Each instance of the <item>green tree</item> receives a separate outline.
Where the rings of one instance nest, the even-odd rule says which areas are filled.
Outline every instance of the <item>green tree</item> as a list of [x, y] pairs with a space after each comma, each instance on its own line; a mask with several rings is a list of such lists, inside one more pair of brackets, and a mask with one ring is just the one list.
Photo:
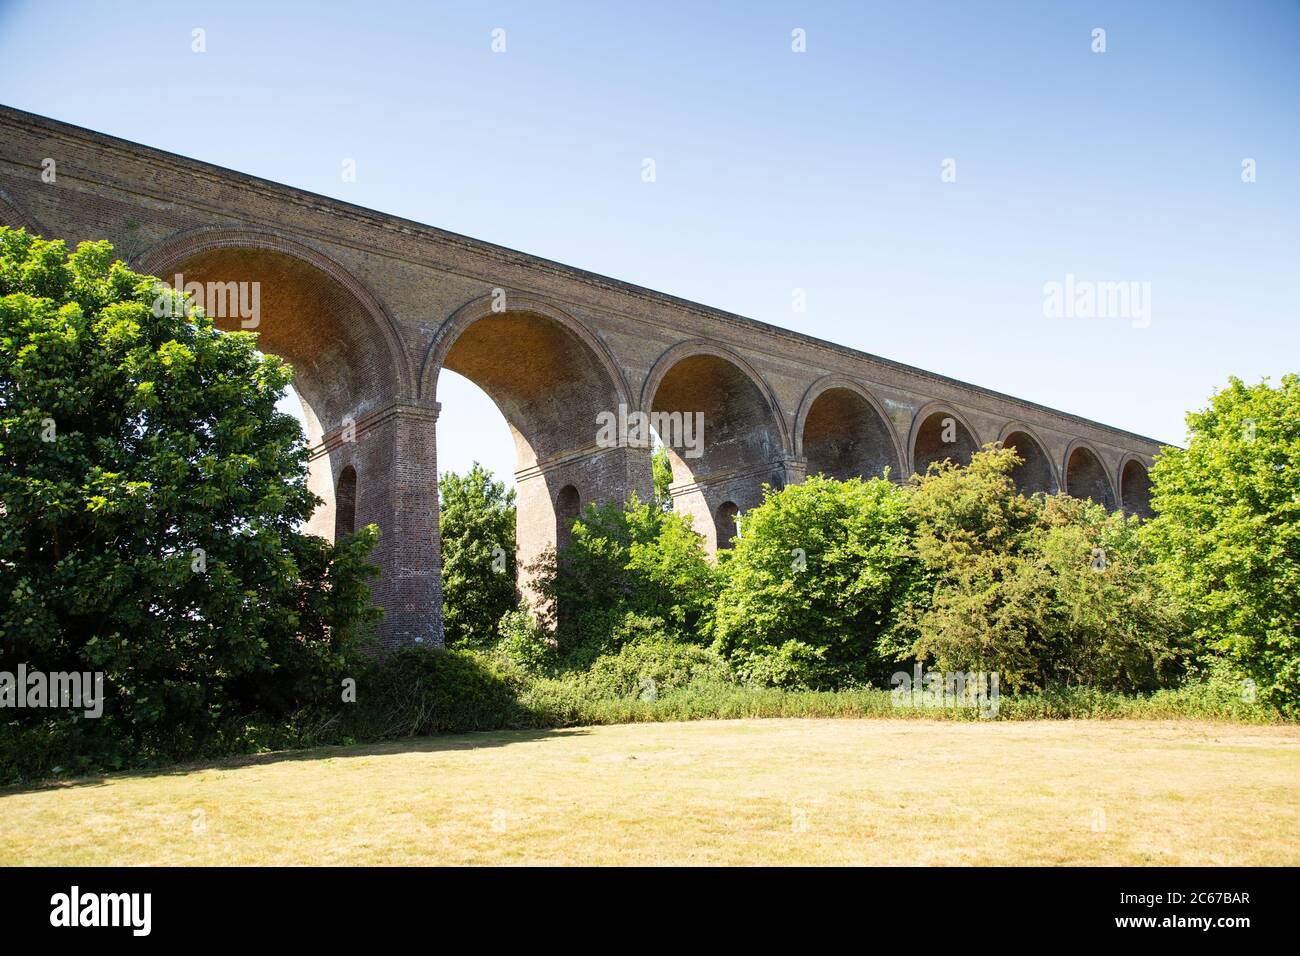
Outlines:
[[[65, 712], [39, 718], [62, 733], [130, 741], [135, 754], [191, 755], [245, 714], [283, 712], [338, 689], [337, 673], [360, 631], [373, 621], [365, 561], [378, 536], [373, 527], [335, 545], [298, 531], [318, 501], [306, 488], [306, 450], [297, 421], [275, 410], [292, 372], [281, 360], [258, 353], [255, 334], [218, 332], [200, 311], [188, 318], [154, 307], [158, 283], [114, 261], [107, 242], [83, 243], [69, 256], [64, 245], [0, 227], [0, 625], [0, 661], [47, 670], [101, 671], [106, 676], [104, 717], [93, 722]], [[41, 712], [20, 711], [25, 721]]]
[[1038, 606], [1038, 661], [1042, 685], [1082, 685], [1129, 691], [1152, 690], [1176, 682], [1191, 651], [1184, 621], [1158, 573], [1154, 555], [1143, 533], [1143, 522], [1137, 517], [1109, 511], [1100, 504], [1060, 494], [1032, 501], [1040, 511], [1041, 532], [1034, 538], [1033, 566], [1047, 581], [1050, 600]]
[[884, 651], [933, 663], [940, 671], [997, 671], [1003, 684], [1013, 689], [1084, 683], [1122, 690], [1149, 689], [1174, 680], [1181, 660], [1180, 622], [1157, 579], [1153, 560], [1139, 533], [1139, 520], [1110, 512], [1094, 503], [1061, 496], [1027, 498], [1018, 492], [1010, 475], [1020, 460], [1013, 450], [990, 446], [973, 456], [968, 467], [937, 463], [916, 484], [909, 502], [916, 526], [915, 550], [925, 567], [925, 584], [905, 607]]
[[445, 639], [449, 645], [487, 646], [495, 641], [502, 616], [516, 608], [516, 520], [515, 493], [493, 478], [491, 472], [476, 462], [465, 476], [445, 472], [439, 483]]
[[669, 490], [673, 477], [671, 462], [666, 448], [661, 445], [655, 448], [652, 455], [652, 468], [654, 499], [661, 509], [665, 511], [672, 511], [672, 502]]
[[882, 643], [882, 651], [903, 659], [933, 660], [939, 669], [996, 671], [1009, 687], [1033, 684], [1038, 668], [1034, 619], [1036, 608], [1049, 599], [1048, 583], [1029, 557], [1039, 516], [1032, 501], [1018, 494], [1010, 473], [1018, 459], [1012, 450], [994, 449], [975, 454], [967, 468], [950, 462], [934, 463], [914, 485], [908, 503], [916, 527], [915, 552], [925, 567], [924, 585], [903, 608], [897, 628]]
[[548, 554], [537, 568], [539, 586], [550, 607], [556, 610], [555, 633], [562, 660], [570, 666], [584, 666], [600, 654], [616, 650], [624, 643], [651, 636], [699, 642], [712, 606], [715, 588], [714, 570], [705, 553], [702, 536], [693, 530], [689, 518], [640, 501], [635, 495], [625, 504], [590, 505], [574, 524], [570, 544], [558, 555]]
[[1266, 380], [1253, 386], [1231, 377], [1227, 388], [1214, 394], [1207, 409], [1187, 414], [1188, 447], [1164, 449], [1151, 471], [1153, 519], [1147, 529], [1166, 581], [1185, 606], [1201, 645], [1231, 661], [1257, 683], [1262, 699], [1293, 715], [1300, 711], [1300, 377], [1290, 373], [1274, 388]]
[[745, 513], [742, 535], [720, 566], [721, 588], [714, 623], [715, 648], [729, 660], [742, 678], [756, 683], [828, 689], [882, 677], [875, 645], [891, 627], [895, 608], [914, 585], [919, 565], [911, 551], [907, 492], [885, 479], [838, 481], [818, 476], [766, 495], [763, 504]]

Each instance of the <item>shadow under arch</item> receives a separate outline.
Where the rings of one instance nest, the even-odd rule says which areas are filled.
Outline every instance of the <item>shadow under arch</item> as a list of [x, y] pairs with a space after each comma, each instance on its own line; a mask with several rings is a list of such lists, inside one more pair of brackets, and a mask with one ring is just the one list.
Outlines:
[[1117, 475], [1120, 507], [1127, 514], [1137, 515], [1143, 518], [1151, 518], [1153, 514], [1150, 501], [1151, 485], [1148, 465], [1139, 456], [1129, 453], [1122, 458]]
[[1015, 421], [1007, 424], [1002, 430], [999, 440], [1003, 447], [1015, 450], [1023, 462], [1012, 471], [1012, 477], [1018, 489], [1025, 495], [1040, 493], [1048, 495], [1055, 494], [1060, 487], [1060, 480], [1044, 444], [1033, 429], [1022, 422]]
[[[640, 407], [657, 425], [673, 470], [672, 496], [675, 509], [692, 516], [695, 530], [704, 535], [707, 549], [714, 551], [726, 544], [720, 506], [727, 501], [742, 512], [761, 503], [764, 483], [781, 489], [787, 481], [786, 463], [792, 450], [784, 416], [771, 388], [751, 364], [731, 348], [705, 340], [691, 340], [669, 347], [656, 361], [644, 381]], [[693, 443], [682, 440], [692, 431], [700, 431]], [[679, 430], [678, 436], [664, 435], [665, 427]], [[687, 428], [688, 423], [702, 422], [702, 428]]]
[[[137, 270], [155, 276], [167, 285], [198, 283], [205, 291], [204, 309], [220, 330], [256, 332], [260, 351], [278, 356], [294, 366], [293, 387], [303, 406], [307, 445], [312, 449], [307, 485], [325, 503], [315, 511], [305, 530], [332, 540], [336, 537], [337, 486], [345, 468], [352, 468], [359, 478], [354, 525], [374, 523], [389, 529], [391, 504], [384, 494], [385, 482], [379, 473], [390, 464], [362, 458], [363, 430], [370, 416], [412, 395], [409, 365], [394, 321], [373, 294], [343, 266], [320, 251], [291, 238], [263, 229], [203, 227], [166, 238], [138, 257]], [[380, 552], [396, 545], [381, 539]]]
[[965, 417], [948, 404], [936, 401], [928, 403], [918, 410], [914, 416], [908, 439], [912, 473], [924, 475], [931, 463], [948, 459], [959, 465], [966, 465], [981, 446], [978, 434]]
[[385, 344], [385, 359], [390, 363], [394, 397], [407, 397], [415, 394], [415, 384], [407, 351], [399, 327], [387, 309], [369, 287], [339, 262], [320, 250], [293, 238], [263, 228], [205, 226], [177, 233], [159, 242], [139, 256], [137, 271], [171, 282], [171, 273], [186, 262], [203, 254], [219, 250], [259, 250], [281, 254], [309, 265], [342, 289], [354, 300], [370, 324], [381, 336]]
[[1105, 467], [1099, 454], [1084, 439], [1075, 439], [1067, 448], [1064, 459], [1064, 491], [1071, 496], [1082, 499], [1090, 499], [1113, 511], [1116, 506], [1115, 493]]
[[894, 481], [903, 479], [903, 456], [896, 431], [880, 403], [868, 389], [853, 380], [841, 375], [827, 375], [817, 380], [806, 391], [797, 414], [794, 432], [794, 453], [797, 458], [807, 459], [807, 474], [822, 474], [842, 480], [851, 477], [877, 477], [887, 466]]

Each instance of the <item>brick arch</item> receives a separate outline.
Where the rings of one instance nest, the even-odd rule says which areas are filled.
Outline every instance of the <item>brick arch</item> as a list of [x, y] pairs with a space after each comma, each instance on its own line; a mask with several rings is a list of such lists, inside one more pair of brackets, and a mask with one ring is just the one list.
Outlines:
[[380, 334], [395, 377], [395, 397], [406, 397], [414, 394], [411, 364], [396, 322], [384, 305], [370, 289], [339, 262], [317, 249], [271, 230], [247, 228], [202, 227], [175, 234], [157, 243], [139, 257], [138, 271], [166, 279], [166, 273], [187, 261], [216, 250], [263, 250], [288, 256], [313, 267], [335, 282], [354, 298]]
[[791, 439], [785, 418], [775, 394], [756, 368], [737, 352], [721, 344], [702, 339], [696, 339], [678, 343], [661, 354], [647, 375], [641, 390], [640, 409], [649, 412], [655, 395], [665, 376], [682, 360], [701, 355], [709, 355], [730, 362], [748, 378], [763, 397], [770, 411], [772, 420], [777, 429], [783, 452], [790, 455], [793, 450]]
[[982, 445], [979, 434], [966, 418], [950, 404], [938, 400], [922, 406], [914, 415], [908, 438], [907, 447], [909, 459], [908, 465], [912, 473], [917, 473], [916, 456], [918, 439], [924, 426], [935, 414], [944, 414], [952, 417], [966, 433], [972, 447], [972, 453], [979, 450]]
[[536, 315], [557, 323], [588, 347], [604, 369], [617, 393], [621, 402], [631, 407], [631, 392], [621, 369], [604, 343], [587, 324], [564, 309], [540, 296], [505, 289], [504, 301], [506, 306], [504, 311], [493, 311], [495, 296], [489, 293], [471, 300], [460, 307], [441, 324], [426, 351], [419, 374], [419, 395], [428, 402], [436, 401], [437, 380], [448, 353], [466, 330], [479, 320], [500, 317], [511, 313]]
[[494, 297], [491, 293], [466, 302], [443, 322], [427, 348], [419, 378], [423, 403], [436, 403], [439, 377], [444, 368], [467, 378], [486, 393], [507, 423], [516, 447], [517, 585], [535, 606], [543, 605], [534, 574], [540, 557], [567, 544], [573, 517], [572, 503], [621, 503], [634, 489], [644, 501], [651, 497], [649, 448], [608, 443], [602, 433], [601, 422], [604, 415], [626, 418], [633, 409], [625, 378], [604, 344], [581, 319], [541, 297], [506, 289], [502, 311], [493, 311]]
[[728, 500], [741, 512], [762, 503], [764, 484], [779, 489], [789, 480], [787, 468], [791, 446], [784, 416], [769, 386], [753, 366], [733, 350], [714, 342], [694, 339], [668, 348], [650, 369], [642, 388], [642, 410], [652, 416], [667, 414], [685, 420], [700, 414], [704, 430], [694, 447], [677, 447], [665, 437], [665, 444], [673, 473], [672, 493], [674, 508], [693, 517], [695, 530], [703, 534], [709, 550], [725, 547], [726, 519], [718, 507]]
[[[794, 431], [794, 454], [800, 458], [808, 458], [808, 451], [805, 445], [808, 418], [815, 404], [828, 392], [839, 390], [852, 394], [865, 403], [868, 414], [874, 413], [875, 423], [888, 439], [887, 455], [892, 458], [892, 476], [896, 479], [903, 477], [902, 472], [905, 457], [892, 421], [874, 395], [867, 388], [846, 376], [830, 374], [816, 380], [806, 391], [796, 415]], [[809, 473], [813, 473], [814, 463], [809, 462]]]
[[[1083, 439], [1075, 439], [1067, 446], [1062, 465], [1062, 488], [1064, 492], [1075, 497], [1084, 498], [1093, 497], [1092, 492], [1099, 492], [1103, 500], [1096, 502], [1112, 510], [1116, 509], [1117, 501], [1114, 484], [1106, 468], [1102, 457], [1090, 443]], [[1072, 477], [1070, 466], [1076, 454], [1080, 453], [1079, 464]]]
[[[271, 229], [242, 226], [207, 226], [176, 232], [137, 256], [138, 270], [169, 281], [176, 271], [195, 281], [252, 280], [262, 282], [263, 319], [256, 329], [261, 347], [295, 365], [294, 389], [302, 400], [309, 448], [308, 487], [326, 503], [315, 511], [304, 530], [330, 539], [336, 534], [337, 479], [349, 464], [358, 474], [353, 512], [355, 528], [376, 523], [383, 533], [370, 558], [383, 569], [372, 590], [374, 601], [387, 612], [380, 626], [384, 643], [402, 644], [441, 639], [435, 486], [431, 469], [411, 467], [412, 460], [433, 446], [433, 410], [418, 407], [410, 358], [394, 317], [370, 288], [342, 264], [319, 248]], [[241, 327], [227, 320], [218, 327]]]
[[4, 191], [0, 191], [0, 224], [14, 229], [23, 228], [30, 234], [49, 238], [47, 231], [37, 218], [27, 211], [8, 195]]
[[[1115, 475], [1114, 484], [1117, 491], [1117, 501], [1120, 508], [1127, 514], [1136, 514], [1145, 518], [1151, 517], [1153, 513], [1150, 506], [1150, 460], [1133, 453], [1127, 453], [1122, 456]], [[1133, 465], [1141, 469], [1140, 481], [1137, 487], [1126, 481], [1126, 476], [1130, 474], [1129, 467]]]
[[1012, 473], [1018, 488], [1027, 493], [1040, 491], [1046, 494], [1052, 494], [1062, 487], [1061, 476], [1047, 452], [1047, 446], [1033, 428], [1021, 421], [1012, 421], [1003, 427], [999, 436], [999, 443], [1006, 447], [1009, 439], [1022, 434], [1032, 441], [1041, 460], [1046, 482], [1034, 480], [1035, 464], [1029, 460], [1028, 455], [1020, 455], [1026, 460]]

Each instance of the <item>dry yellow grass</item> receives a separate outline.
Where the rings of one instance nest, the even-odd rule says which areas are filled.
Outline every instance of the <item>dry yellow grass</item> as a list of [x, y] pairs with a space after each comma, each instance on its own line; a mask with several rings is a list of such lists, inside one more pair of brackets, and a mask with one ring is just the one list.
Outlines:
[[498, 732], [315, 751], [161, 774], [121, 776], [41, 790], [0, 794], [0, 864], [1059, 864], [1300, 864], [1300, 728], [1188, 723], [1110, 722], [972, 723], [871, 720], [748, 720], [607, 726], [544, 732]]

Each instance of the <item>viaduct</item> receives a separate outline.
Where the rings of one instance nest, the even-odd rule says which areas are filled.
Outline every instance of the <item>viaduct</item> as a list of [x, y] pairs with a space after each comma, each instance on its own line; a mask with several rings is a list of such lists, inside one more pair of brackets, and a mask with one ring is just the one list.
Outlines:
[[[170, 280], [260, 283], [260, 347], [292, 362], [312, 449], [309, 485], [323, 500], [308, 529], [330, 538], [373, 521], [382, 529], [374, 599], [386, 610], [381, 637], [386, 645], [442, 642], [436, 434], [439, 374], [444, 367], [466, 376], [488, 393], [507, 420], [517, 448], [519, 566], [563, 540], [572, 519], [585, 504], [652, 494], [650, 450], [597, 440], [601, 412], [702, 412], [705, 431], [700, 455], [671, 449], [674, 506], [691, 515], [711, 550], [729, 545], [738, 513], [760, 503], [765, 482], [779, 488], [819, 472], [836, 477], [910, 474], [941, 458], [965, 460], [985, 442], [1002, 441], [1026, 459], [1015, 478], [1027, 492], [1062, 490], [1137, 514], [1148, 512], [1148, 470], [1160, 444], [1150, 439], [993, 391], [592, 273], [0, 105], [0, 223], [69, 242], [106, 238], [135, 269]], [[217, 325], [240, 328], [238, 315]]]

